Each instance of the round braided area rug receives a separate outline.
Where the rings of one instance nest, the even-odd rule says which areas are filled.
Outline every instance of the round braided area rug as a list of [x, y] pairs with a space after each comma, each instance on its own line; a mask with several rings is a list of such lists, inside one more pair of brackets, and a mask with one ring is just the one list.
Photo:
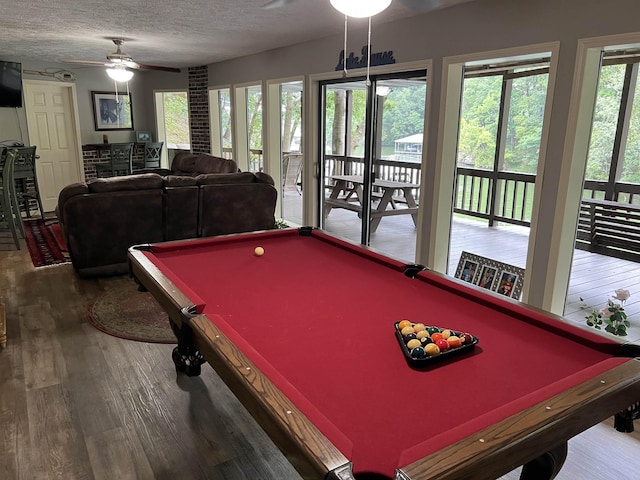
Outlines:
[[135, 283], [128, 278], [126, 282], [118, 282], [108, 288], [88, 309], [88, 320], [95, 328], [115, 337], [137, 341], [155, 343], [178, 343], [170, 325], [168, 316], [149, 292], [139, 292]]

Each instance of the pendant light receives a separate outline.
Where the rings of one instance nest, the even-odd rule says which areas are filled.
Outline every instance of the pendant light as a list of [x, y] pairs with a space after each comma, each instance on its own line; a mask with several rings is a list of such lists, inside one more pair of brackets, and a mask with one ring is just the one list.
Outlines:
[[359, 18], [371, 17], [383, 11], [391, 4], [391, 0], [330, 0], [331, 5], [337, 10], [347, 16]]
[[134, 75], [132, 71], [127, 69], [124, 65], [116, 65], [111, 68], [107, 68], [107, 73], [110, 78], [117, 82], [128, 82]]

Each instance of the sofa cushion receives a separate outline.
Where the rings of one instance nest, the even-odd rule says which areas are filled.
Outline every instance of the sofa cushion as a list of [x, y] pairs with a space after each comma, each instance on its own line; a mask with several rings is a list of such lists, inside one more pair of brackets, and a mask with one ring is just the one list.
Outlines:
[[126, 176], [119, 176], [107, 178], [98, 178], [87, 184], [89, 193], [104, 193], [118, 191], [131, 191], [155, 189], [161, 189], [163, 186], [163, 178], [156, 173], [145, 174]]
[[177, 152], [172, 162], [171, 170], [174, 175], [197, 175], [203, 173], [233, 173], [238, 171], [237, 164], [232, 160], [214, 156], [204, 153], [195, 154], [185, 151]]
[[256, 183], [256, 178], [254, 174], [250, 172], [240, 172], [238, 173], [203, 174], [197, 176], [196, 179], [198, 185], [235, 184], [239, 184]]
[[165, 188], [170, 187], [175, 187], [196, 186], [197, 184], [196, 177], [191, 176], [177, 175], [170, 175], [164, 178], [164, 184]]
[[277, 191], [273, 186], [263, 183], [230, 184], [200, 185], [199, 218], [199, 235], [204, 237], [271, 229], [275, 228], [275, 210]]

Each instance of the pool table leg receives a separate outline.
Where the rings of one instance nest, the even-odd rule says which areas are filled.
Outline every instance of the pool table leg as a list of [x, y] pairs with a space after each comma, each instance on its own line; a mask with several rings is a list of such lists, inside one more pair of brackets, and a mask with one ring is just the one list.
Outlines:
[[184, 320], [180, 328], [171, 322], [172, 329], [178, 340], [178, 346], [173, 349], [172, 355], [172, 359], [175, 365], [176, 371], [180, 373], [186, 373], [188, 377], [201, 375], [201, 365], [206, 362], [203, 356], [197, 349], [193, 341], [193, 334], [192, 330]]
[[633, 405], [622, 411], [616, 414], [614, 418], [614, 427], [617, 431], [622, 432], [629, 433], [634, 431], [634, 420], [640, 419], [640, 402], [638, 402]]
[[567, 455], [567, 441], [524, 465], [520, 476], [520, 480], [551, 480], [556, 477], [563, 465]]

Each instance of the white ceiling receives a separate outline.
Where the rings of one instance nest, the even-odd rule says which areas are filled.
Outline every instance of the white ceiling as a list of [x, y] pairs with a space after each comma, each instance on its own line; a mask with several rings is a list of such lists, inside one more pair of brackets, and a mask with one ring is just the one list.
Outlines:
[[[344, 17], [331, 6], [328, 0], [278, 0], [287, 5], [274, 9], [263, 9], [270, 0], [24, 0], [0, 0], [0, 60], [8, 57], [34, 61], [61, 62], [68, 59], [102, 61], [108, 53], [116, 50], [109, 38], [119, 37], [127, 39], [122, 50], [139, 63], [179, 68], [210, 64], [225, 60], [341, 33], [344, 29]], [[395, 20], [471, 0], [393, 0], [392, 5], [384, 12], [374, 18], [374, 24]]]

